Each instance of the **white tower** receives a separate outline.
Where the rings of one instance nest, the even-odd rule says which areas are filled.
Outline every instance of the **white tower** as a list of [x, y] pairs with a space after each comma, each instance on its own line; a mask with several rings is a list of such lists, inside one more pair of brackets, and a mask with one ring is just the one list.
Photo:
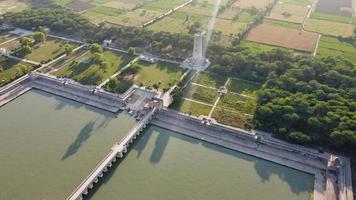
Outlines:
[[194, 44], [193, 53], [192, 57], [188, 58], [180, 65], [185, 68], [190, 68], [196, 70], [204, 70], [208, 67], [210, 63], [204, 56], [205, 52], [204, 51], [205, 48], [204, 48], [206, 41], [204, 36], [205, 34], [205, 32], [201, 32], [194, 35]]

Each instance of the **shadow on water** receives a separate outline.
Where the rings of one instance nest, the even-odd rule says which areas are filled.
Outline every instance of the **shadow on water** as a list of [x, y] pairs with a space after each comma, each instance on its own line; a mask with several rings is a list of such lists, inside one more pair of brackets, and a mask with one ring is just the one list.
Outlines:
[[90, 121], [82, 128], [74, 142], [68, 147], [66, 152], [65, 153], [62, 158], [62, 160], [64, 160], [73, 155], [77, 152], [83, 143], [89, 139], [93, 131], [95, 123], [94, 121]]
[[[124, 160], [127, 155], [133, 150], [138, 151], [138, 157], [145, 149], [153, 133], [158, 131], [158, 136], [155, 142], [155, 147], [150, 158], [150, 162], [156, 164], [160, 161], [170, 138], [175, 138], [191, 143], [189, 144], [201, 145], [206, 148], [243, 160], [254, 163], [254, 168], [256, 172], [261, 179], [261, 182], [268, 182], [271, 176], [276, 175], [283, 181], [288, 184], [292, 192], [298, 194], [302, 192], [312, 192], [313, 188], [313, 180], [309, 174], [298, 171], [275, 163], [252, 156], [216, 145], [183, 135], [170, 130], [155, 126], [148, 126], [143, 135], [140, 135], [138, 139], [130, 146], [134, 148], [129, 148], [128, 153], [114, 164], [95, 186], [92, 190], [89, 190], [89, 194], [84, 197], [84, 199], [91, 199], [103, 184], [107, 184], [117, 171], [119, 166]], [[309, 177], [311, 181], [306, 181]]]

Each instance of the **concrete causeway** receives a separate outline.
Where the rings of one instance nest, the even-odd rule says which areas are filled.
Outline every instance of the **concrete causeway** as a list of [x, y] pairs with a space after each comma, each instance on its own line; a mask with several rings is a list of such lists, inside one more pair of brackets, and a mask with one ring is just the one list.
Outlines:
[[88, 190], [93, 188], [94, 184], [98, 182], [101, 177], [103, 177], [103, 174], [108, 171], [108, 170], [112, 165], [114, 163], [126, 153], [129, 146], [144, 129], [149, 123], [157, 108], [153, 108], [152, 110], [148, 112], [126, 136], [119, 142], [114, 145], [111, 150], [107, 155], [83, 181], [70, 195], [66, 200], [79, 200], [83, 199], [83, 195], [88, 194]]

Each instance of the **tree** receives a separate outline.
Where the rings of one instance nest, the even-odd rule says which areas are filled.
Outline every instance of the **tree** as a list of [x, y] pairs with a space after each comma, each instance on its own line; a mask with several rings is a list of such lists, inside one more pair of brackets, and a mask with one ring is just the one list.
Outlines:
[[131, 47], [128, 49], [128, 53], [130, 56], [134, 56], [136, 52], [135, 49], [136, 48]]
[[100, 65], [103, 61], [103, 57], [102, 53], [96, 52], [92, 54], [91, 58], [92, 62], [93, 62]]
[[20, 43], [22, 47], [28, 46], [32, 45], [32, 41], [33, 42], [31, 38], [28, 37], [24, 37], [20, 39]]
[[74, 48], [73, 49], [73, 45], [69, 44], [65, 44], [64, 49], [66, 54], [69, 55], [72, 53]]
[[20, 53], [24, 55], [26, 55], [32, 52], [32, 47], [28, 45], [26, 45], [21, 48], [21, 52]]
[[103, 50], [100, 44], [94, 43], [93, 43], [90, 48], [90, 52], [93, 54], [97, 53], [101, 54], [103, 51]]
[[44, 43], [46, 39], [46, 34], [43, 32], [35, 32], [33, 36], [34, 39], [36, 43]]

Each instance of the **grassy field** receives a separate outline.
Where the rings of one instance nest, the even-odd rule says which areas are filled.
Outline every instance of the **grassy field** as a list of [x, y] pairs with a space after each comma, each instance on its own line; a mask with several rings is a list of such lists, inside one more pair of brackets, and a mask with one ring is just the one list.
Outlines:
[[154, 85], [159, 86], [159, 90], [168, 89], [176, 83], [184, 73], [183, 69], [175, 65], [169, 63], [163, 62], [159, 62], [154, 64], [147, 62], [143, 61], [139, 61], [139, 62], [134, 64], [133, 67], [137, 67], [139, 69], [138, 72], [134, 78], [134, 83], [137, 85], [144, 85], [142, 86], [153, 88]]
[[[307, 15], [309, 8], [305, 6], [294, 5], [286, 4], [278, 4], [276, 5], [275, 5], [270, 14], [267, 18], [277, 20], [290, 22], [295, 23], [302, 23], [304, 19], [305, 16]], [[290, 16], [285, 15], [287, 12]]]
[[34, 66], [24, 63], [4, 57], [0, 57], [0, 87], [20, 77], [25, 74], [34, 69]]
[[8, 33], [3, 33], [1, 34], [0, 35], [0, 43], [2, 43], [11, 39], [15, 38], [16, 36], [16, 35]]
[[187, 100], [183, 99], [181, 99], [177, 104], [172, 107], [174, 109], [180, 112], [196, 116], [200, 116], [202, 115], [207, 116], [212, 108], [212, 106], [202, 104]]
[[242, 128], [246, 128], [247, 126], [248, 121], [252, 119], [252, 116], [246, 115], [227, 109], [219, 107], [216, 107], [212, 115], [212, 119], [213, 118], [219, 122], [219, 123], [235, 127]]
[[213, 104], [218, 96], [218, 92], [216, 89], [212, 89], [199, 86], [195, 85], [190, 85], [182, 92], [184, 93], [184, 97], [187, 98], [204, 103], [209, 104]]
[[285, 4], [297, 5], [302, 6], [306, 6], [311, 5], [311, 1], [309, 0], [281, 0], [282, 3]]
[[246, 126], [249, 120], [253, 118], [253, 116], [256, 106], [256, 100], [251, 98], [249, 98], [236, 94], [234, 94], [230, 92], [229, 92], [223, 96], [219, 102], [212, 115], [212, 117], [218, 121], [219, 122], [228, 125], [242, 128], [246, 128]]
[[222, 86], [224, 86], [225, 83], [227, 79], [226, 77], [217, 74], [211, 73], [207, 73], [201, 72], [195, 79], [194, 81], [195, 83], [203, 85], [208, 87], [212, 87], [218, 89]]
[[91, 54], [88, 52], [85, 56], [66, 66], [53, 74], [59, 77], [66, 77], [74, 79], [74, 80], [86, 85], [97, 85], [99, 84], [122, 68], [133, 59], [133, 58], [125, 54], [109, 51], [104, 51], [103, 56], [104, 60], [108, 63], [106, 67], [101, 66], [92, 62], [91, 59]]
[[166, 17], [158, 21], [147, 27], [147, 29], [157, 32], [162, 31], [174, 33], [188, 33], [189, 31], [189, 27], [195, 23], [195, 22], [199, 22], [205, 27], [207, 26], [209, 19], [207, 16], [182, 12], [178, 11], [169, 16]]
[[155, 1], [150, 1], [143, 6], [142, 8], [148, 10], [153, 10], [166, 12], [186, 2], [186, 0], [153, 0]]
[[26, 1], [12, 0], [3, 0], [1, 1], [0, 2], [0, 13], [3, 14], [9, 12], [19, 12], [27, 8], [29, 6], [24, 2]]
[[356, 47], [349, 43], [341, 41], [334, 37], [324, 36], [322, 36], [319, 45], [317, 55], [322, 56], [341, 56], [347, 59], [353, 63], [356, 64]]
[[352, 36], [354, 27], [352, 24], [347, 24], [329, 21], [325, 20], [309, 19], [308, 19], [306, 25], [305, 23], [305, 28], [306, 30], [320, 33], [331, 36], [342, 36], [347, 37]]
[[246, 25], [246, 23], [242, 23], [238, 21], [227, 20], [225, 19], [218, 19], [220, 18], [216, 19], [215, 24], [214, 30], [217, 31], [221, 31], [223, 35], [227, 36], [231, 35], [235, 35], [241, 32], [245, 29]]
[[[56, 58], [63, 54], [64, 54], [64, 46], [66, 42], [62, 40], [51, 38], [47, 38], [47, 39], [44, 44], [34, 47], [33, 48], [31, 53], [25, 56], [25, 58], [34, 61], [43, 63], [47, 63], [48, 61]], [[70, 43], [75, 47], [78, 45], [75, 43]]]
[[245, 80], [239, 79], [230, 79], [230, 80], [227, 86], [228, 91], [244, 95], [251, 97], [257, 97], [257, 92], [261, 87], [261, 85], [257, 83]]
[[320, 13], [313, 12], [310, 17], [314, 19], [324, 20], [337, 22], [344, 23], [351, 23], [356, 24], [356, 18], [343, 16], [333, 15], [328, 14]]

